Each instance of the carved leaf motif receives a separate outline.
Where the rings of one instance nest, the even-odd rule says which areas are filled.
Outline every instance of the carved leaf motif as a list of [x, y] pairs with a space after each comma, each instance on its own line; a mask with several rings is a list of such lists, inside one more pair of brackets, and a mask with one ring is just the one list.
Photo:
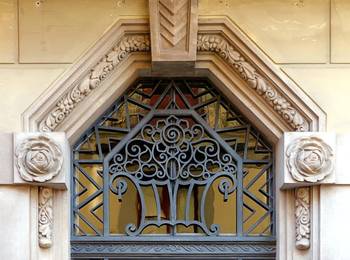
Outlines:
[[284, 120], [288, 122], [295, 131], [307, 131], [309, 128], [307, 121], [293, 108], [291, 104], [284, 99], [272, 85], [268, 82], [255, 70], [254, 66], [235, 50], [234, 46], [232, 45], [225, 39], [219, 35], [198, 34], [197, 51], [210, 51], [218, 54], [239, 74], [241, 78], [247, 82], [249, 86], [256, 90], [259, 95], [266, 99], [276, 112], [282, 116]]
[[308, 187], [304, 188], [305, 187], [296, 189], [296, 198], [295, 202], [296, 210], [295, 208], [296, 226], [296, 247], [299, 249], [308, 249], [310, 246], [310, 192]]
[[83, 81], [79, 84], [74, 86], [56, 105], [48, 115], [41, 122], [39, 126], [40, 131], [45, 132], [49, 132], [54, 130], [72, 111], [77, 104], [83, 100], [91, 91], [93, 89], [97, 88], [100, 84], [115, 67], [131, 52], [141, 52], [150, 50], [150, 41], [148, 35], [132, 35], [123, 37], [120, 42], [93, 67], [88, 75], [84, 77]]
[[39, 246], [43, 248], [48, 248], [52, 246], [52, 228], [53, 218], [52, 201], [53, 193], [52, 189], [43, 187], [39, 187], [39, 194], [38, 217], [38, 226]]

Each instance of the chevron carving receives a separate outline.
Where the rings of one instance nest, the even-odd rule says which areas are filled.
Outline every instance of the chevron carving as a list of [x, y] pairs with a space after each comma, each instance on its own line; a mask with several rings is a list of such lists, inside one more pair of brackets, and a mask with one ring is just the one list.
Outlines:
[[198, 25], [198, 0], [149, 0], [150, 25], [151, 35], [152, 55], [153, 69], [156, 69], [156, 66], [162, 64], [159, 68], [165, 69], [167, 61], [176, 62], [179, 68], [184, 68], [183, 64], [188, 67], [185, 70], [190, 67], [193, 68], [196, 55], [196, 49]]
[[188, 12], [189, 0], [159, 0], [160, 29], [160, 32], [162, 39], [166, 40], [171, 46], [175, 47], [179, 42], [185, 38], [187, 34], [188, 18]]

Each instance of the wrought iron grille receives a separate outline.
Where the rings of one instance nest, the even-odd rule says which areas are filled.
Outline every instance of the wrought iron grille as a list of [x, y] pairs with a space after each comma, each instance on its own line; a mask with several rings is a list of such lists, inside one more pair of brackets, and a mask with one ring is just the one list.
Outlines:
[[80, 139], [73, 148], [72, 201], [72, 256], [81, 257], [108, 257], [148, 255], [211, 255], [215, 253], [223, 256], [252, 257], [259, 256], [259, 259], [273, 259], [275, 255], [274, 199], [273, 192], [273, 157], [272, 148], [256, 130], [248, 122], [207, 79], [192, 79], [144, 78], [139, 80], [124, 93], [94, 124]]

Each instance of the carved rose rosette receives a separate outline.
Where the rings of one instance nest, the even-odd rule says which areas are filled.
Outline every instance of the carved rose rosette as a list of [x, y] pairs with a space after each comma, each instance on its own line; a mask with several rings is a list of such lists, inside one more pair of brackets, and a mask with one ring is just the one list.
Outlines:
[[30, 137], [24, 140], [17, 146], [16, 151], [16, 165], [21, 178], [27, 181], [33, 182], [44, 182], [50, 180], [58, 174], [62, 168], [63, 158], [61, 149], [52, 139], [45, 135], [36, 136]]
[[334, 164], [333, 160], [333, 153], [332, 148], [321, 139], [317, 137], [303, 137], [295, 141], [288, 146], [286, 154], [287, 158], [287, 167], [289, 172], [293, 178], [297, 181], [304, 182], [302, 181], [311, 182], [315, 182], [323, 180], [327, 176], [332, 172]]

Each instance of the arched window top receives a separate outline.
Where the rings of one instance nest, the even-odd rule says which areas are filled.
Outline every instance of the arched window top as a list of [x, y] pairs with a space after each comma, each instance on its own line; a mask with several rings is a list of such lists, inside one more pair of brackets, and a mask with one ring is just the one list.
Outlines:
[[92, 243], [103, 240], [117, 242], [124, 241], [146, 241], [150, 240], [185, 241], [222, 241], [227, 243], [252, 241], [257, 246], [266, 249], [266, 245], [274, 247], [274, 240], [273, 152], [272, 148], [257, 131], [207, 79], [157, 78], [143, 78], [134, 83], [95, 123], [80, 139], [73, 148], [72, 199], [72, 243], [84, 240]]

